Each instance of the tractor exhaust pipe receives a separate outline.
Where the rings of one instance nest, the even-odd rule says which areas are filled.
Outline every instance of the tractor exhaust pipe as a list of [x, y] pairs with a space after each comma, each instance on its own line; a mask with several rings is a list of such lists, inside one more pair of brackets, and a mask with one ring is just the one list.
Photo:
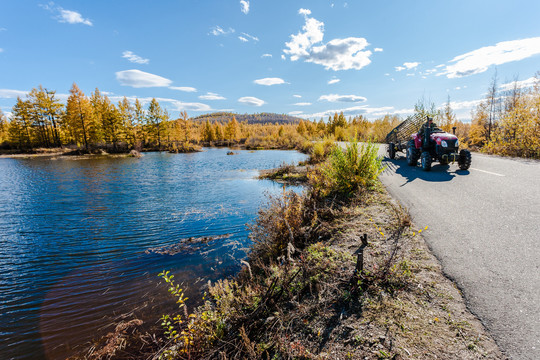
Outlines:
[[455, 135], [456, 131], [456, 127], [457, 128], [455, 125], [454, 127], [452, 127], [453, 134]]

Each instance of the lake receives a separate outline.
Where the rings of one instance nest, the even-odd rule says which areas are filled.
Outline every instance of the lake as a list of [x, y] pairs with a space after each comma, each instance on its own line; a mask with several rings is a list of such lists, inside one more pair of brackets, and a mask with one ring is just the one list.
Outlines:
[[51, 359], [64, 358], [81, 349], [94, 338], [112, 331], [116, 322], [136, 318], [145, 319], [145, 325], [154, 326], [161, 314], [170, 310], [173, 302], [157, 275], [161, 270], [170, 270], [188, 289], [188, 294], [197, 297], [206, 282], [234, 274], [240, 267], [239, 261], [249, 245], [247, 224], [254, 220], [268, 193], [280, 193], [282, 186], [267, 180], [257, 180], [258, 171], [304, 160], [307, 156], [293, 151], [255, 151], [235, 150], [236, 156], [225, 155], [229, 149], [209, 148], [200, 153], [186, 154], [148, 153], [140, 159], [100, 157], [88, 159], [0, 159], [0, 359]]

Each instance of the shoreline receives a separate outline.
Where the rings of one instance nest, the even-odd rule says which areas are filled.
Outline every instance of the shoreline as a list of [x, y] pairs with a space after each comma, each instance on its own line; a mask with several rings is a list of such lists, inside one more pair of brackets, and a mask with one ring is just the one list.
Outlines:
[[[273, 355], [281, 359], [416, 359], [433, 358], [456, 359], [502, 359], [506, 358], [478, 318], [469, 311], [461, 293], [454, 283], [443, 274], [440, 264], [430, 250], [421, 234], [429, 230], [428, 226], [416, 226], [402, 207], [379, 182], [376, 190], [364, 193], [348, 204], [334, 205], [334, 201], [315, 212], [319, 215], [318, 225], [303, 227], [289, 213], [300, 211], [297, 216], [305, 216], [310, 199], [296, 195], [259, 212], [258, 224], [251, 232], [255, 238], [269, 231], [290, 240], [286, 257], [273, 258], [266, 250], [254, 244], [243, 269], [235, 276], [207, 286], [208, 297], [219, 299], [213, 306], [208, 300], [191, 315], [194, 334], [190, 339], [196, 344], [198, 335], [215, 343], [202, 350], [195, 347], [188, 353], [193, 359], [234, 358], [264, 359]], [[115, 359], [144, 358], [166, 354], [167, 338], [162, 334], [148, 349], [136, 348], [149, 339], [149, 334], [138, 333], [135, 327], [129, 333], [111, 334], [104, 346], [108, 351], [100, 353], [102, 357]], [[206, 333], [213, 323], [212, 316], [221, 319], [227, 331], [220, 335]], [[359, 273], [357, 255], [363, 235], [367, 237], [362, 269]], [[320, 240], [314, 242], [308, 241], [305, 248], [299, 247], [296, 239], [312, 235]], [[290, 227], [284, 229], [277, 218], [290, 220]], [[282, 169], [280, 176], [284, 182], [292, 175]], [[121, 338], [125, 348], [116, 347], [113, 339]], [[294, 174], [298, 167], [289, 166]], [[268, 170], [264, 176], [273, 176]], [[290, 251], [291, 241], [296, 243]]]

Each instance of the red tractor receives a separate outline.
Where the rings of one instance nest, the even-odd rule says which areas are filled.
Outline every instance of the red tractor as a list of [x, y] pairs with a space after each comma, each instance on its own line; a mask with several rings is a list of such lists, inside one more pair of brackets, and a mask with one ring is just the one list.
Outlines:
[[468, 170], [471, 164], [471, 152], [465, 149], [459, 150], [459, 142], [457, 137], [453, 134], [447, 133], [436, 127], [428, 126], [420, 126], [425, 121], [421, 116], [418, 115], [409, 117], [395, 128], [387, 135], [386, 140], [388, 147], [389, 158], [394, 159], [397, 151], [405, 151], [408, 165], [415, 166], [420, 158], [423, 171], [430, 171], [433, 161], [438, 161], [442, 164], [445, 165], [451, 162], [456, 162], [461, 170]]

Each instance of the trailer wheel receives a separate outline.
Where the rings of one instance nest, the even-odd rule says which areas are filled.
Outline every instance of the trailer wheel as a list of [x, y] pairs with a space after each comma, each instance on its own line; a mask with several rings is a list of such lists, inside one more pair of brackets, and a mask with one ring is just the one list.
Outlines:
[[391, 159], [395, 159], [396, 151], [394, 143], [392, 143], [392, 142], [388, 144], [388, 148], [389, 158]]
[[416, 154], [416, 150], [414, 147], [410, 146], [408, 146], [406, 151], [406, 155], [407, 163], [409, 166], [416, 166], [417, 164], [418, 158]]
[[428, 151], [424, 151], [421, 155], [421, 165], [423, 170], [426, 171], [430, 171], [431, 169], [432, 162], [431, 155]]
[[458, 165], [461, 170], [468, 170], [471, 164], [472, 158], [471, 159], [471, 154], [469, 150], [462, 149], [459, 154]]

